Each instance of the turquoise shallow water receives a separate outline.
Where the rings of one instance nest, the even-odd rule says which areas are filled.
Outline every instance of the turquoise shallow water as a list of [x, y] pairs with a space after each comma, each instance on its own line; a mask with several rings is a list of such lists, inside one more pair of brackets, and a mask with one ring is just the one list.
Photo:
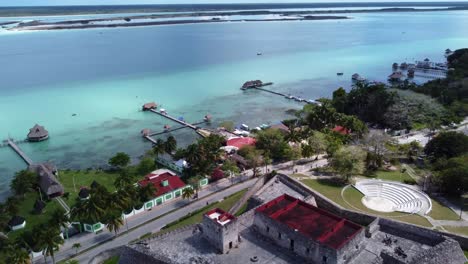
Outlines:
[[[0, 138], [25, 139], [28, 129], [36, 123], [44, 125], [50, 132], [50, 140], [36, 144], [24, 143], [19, 146], [36, 161], [52, 160], [61, 168], [85, 168], [102, 166], [113, 153], [124, 150], [136, 158], [151, 146], [138, 136], [142, 127], [161, 131], [164, 124], [172, 124], [153, 114], [139, 111], [142, 103], [155, 100], [175, 116], [183, 115], [188, 121], [199, 121], [207, 113], [213, 114], [216, 122], [229, 119], [255, 126], [287, 118], [285, 110], [301, 106], [282, 98], [257, 91], [241, 92], [238, 87], [246, 80], [257, 79], [276, 82], [272, 89], [309, 98], [327, 96], [340, 85], [349, 88], [351, 75], [356, 72], [373, 80], [385, 80], [392, 63], [427, 58], [442, 60], [445, 48], [455, 49], [468, 46], [468, 12], [461, 12], [413, 13], [352, 14], [353, 19], [342, 21], [265, 22], [186, 25], [117, 29], [8, 33], [0, 33]], [[0, 148], [0, 197], [7, 194], [9, 181], [15, 171], [25, 166], [8, 148]], [[181, 130], [175, 134], [183, 146], [197, 137], [192, 131]], [[335, 76], [338, 71], [346, 73], [341, 77]], [[258, 51], [263, 52], [264, 56], [255, 56]]]

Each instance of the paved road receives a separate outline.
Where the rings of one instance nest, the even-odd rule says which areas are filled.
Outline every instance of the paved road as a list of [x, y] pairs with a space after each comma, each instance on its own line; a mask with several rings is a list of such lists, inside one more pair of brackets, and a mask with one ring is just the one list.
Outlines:
[[[129, 219], [128, 224], [129, 228], [140, 226], [120, 236], [115, 239], [111, 240], [114, 236], [114, 234], [106, 230], [98, 235], [86, 233], [76, 238], [70, 238], [56, 255], [57, 261], [69, 258], [73, 256], [75, 251], [71, 246], [75, 243], [79, 242], [82, 246], [81, 251], [89, 248], [96, 244], [102, 243], [102, 244], [88, 251], [81, 254], [73, 258], [82, 263], [87, 263], [96, 255], [106, 250], [123, 245], [127, 244], [131, 241], [136, 239], [149, 232], [157, 232], [167, 224], [179, 219], [189, 213], [203, 207], [208, 203], [211, 204], [239, 191], [249, 187], [254, 183], [256, 179], [251, 179], [226, 189], [219, 192], [215, 192], [217, 188], [221, 189], [231, 184], [230, 181], [224, 181], [219, 184], [219, 187], [210, 186], [210, 187], [201, 191], [199, 195], [204, 197], [190, 204], [188, 200], [180, 200], [167, 204], [163, 207], [133, 217]], [[146, 224], [142, 224], [157, 217], [179, 208], [181, 208], [160, 218]], [[34, 263], [44, 263], [42, 258], [38, 258]], [[121, 229], [125, 230], [125, 226]], [[213, 194], [210, 196], [206, 195]]]
[[[71, 247], [75, 243], [81, 243], [80, 253], [98, 244], [100, 245], [75, 257], [81, 263], [88, 263], [91, 258], [103, 251], [119, 246], [124, 245], [150, 232], [157, 232], [164, 226], [184, 216], [190, 212], [194, 211], [203, 207], [208, 203], [212, 203], [243, 189], [248, 188], [254, 184], [257, 179], [250, 179], [252, 175], [252, 170], [247, 170], [240, 175], [230, 180], [226, 179], [221, 180], [217, 183], [209, 186], [199, 192], [199, 199], [190, 204], [191, 201], [179, 199], [161, 206], [132, 217], [128, 219], [127, 223], [122, 227], [122, 231], [126, 231], [126, 225], [131, 231], [123, 234], [114, 239], [114, 234], [105, 229], [100, 234], [87, 233], [83, 233], [68, 239], [56, 254], [56, 261], [70, 258], [77, 252]], [[312, 159], [305, 159], [301, 161], [306, 164], [294, 166], [294, 171], [301, 173], [308, 173], [312, 167], [322, 166], [326, 165], [326, 160], [313, 161]], [[285, 162], [287, 163], [277, 164], [259, 168], [261, 172], [276, 170], [282, 173], [293, 174], [293, 162]], [[35, 263], [44, 263], [43, 258], [39, 257], [35, 259]], [[169, 214], [153, 221], [156, 218], [167, 213]], [[234, 184], [238, 184], [231, 187], [229, 187]]]

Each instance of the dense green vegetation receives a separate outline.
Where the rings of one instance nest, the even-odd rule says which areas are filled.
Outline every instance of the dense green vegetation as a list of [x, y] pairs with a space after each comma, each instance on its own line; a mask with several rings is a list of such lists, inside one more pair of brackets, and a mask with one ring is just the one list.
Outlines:
[[431, 162], [430, 167], [434, 172], [434, 175], [431, 180], [432, 183], [440, 188], [444, 192], [450, 195], [457, 196], [462, 194], [468, 190], [468, 136], [461, 133], [453, 132], [444, 132], [430, 140], [424, 149], [424, 151], [428, 156]]
[[448, 73], [447, 78], [430, 81], [420, 86], [412, 85], [402, 85], [401, 89], [409, 89], [416, 92], [428, 95], [434, 98], [446, 107], [453, 116], [452, 117], [453, 121], [459, 121], [464, 117], [468, 115], [468, 49], [461, 49], [456, 51], [447, 58], [448, 64], [450, 69]]

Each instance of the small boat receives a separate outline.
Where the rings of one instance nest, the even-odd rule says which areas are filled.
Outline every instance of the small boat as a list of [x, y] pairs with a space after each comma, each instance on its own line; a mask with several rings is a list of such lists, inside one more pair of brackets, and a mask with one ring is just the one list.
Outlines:
[[207, 122], [211, 121], [212, 118], [211, 115], [207, 114], [206, 116], [205, 114], [204, 121]]
[[164, 131], [167, 131], [171, 128], [169, 124], [168, 126], [167, 123], [164, 127]]
[[240, 127], [242, 130], [249, 131], [249, 127], [245, 124], [241, 124], [241, 127]]
[[258, 51], [257, 56], [261, 56], [262, 54], [263, 53], [259, 52]]
[[292, 97], [289, 93], [288, 95], [285, 95], [285, 98], [289, 99], [293, 99], [293, 95]]
[[299, 102], [303, 102], [305, 100], [300, 97], [298, 97], [294, 99]]
[[160, 111], [161, 114], [167, 115], [167, 113], [165, 109], [163, 108], [161, 108]]
[[71, 115], [73, 116], [77, 116], [77, 114], [75, 113], [73, 114]]
[[341, 76], [345, 73], [342, 72], [339, 72], [338, 71], [337, 76]]

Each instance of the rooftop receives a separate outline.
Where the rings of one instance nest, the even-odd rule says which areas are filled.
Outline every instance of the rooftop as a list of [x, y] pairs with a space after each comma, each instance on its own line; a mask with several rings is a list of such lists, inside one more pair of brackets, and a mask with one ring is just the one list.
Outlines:
[[[158, 170], [151, 173], [145, 176], [145, 179], [140, 181], [138, 183], [142, 188], [148, 184], [153, 184], [156, 190], [154, 197], [158, 197], [165, 194], [184, 187], [185, 183], [177, 176], [173, 173], [167, 170]], [[158, 171], [162, 171], [162, 174], [157, 174]]]
[[216, 208], [210, 211], [205, 214], [207, 216], [211, 219], [214, 220], [219, 224], [223, 226], [235, 219], [237, 218], [221, 209], [217, 208]]
[[254, 138], [246, 137], [235, 137], [228, 140], [227, 141], [226, 145], [229, 146], [235, 147], [239, 149], [244, 146], [249, 145], [255, 145], [256, 141]]
[[256, 209], [256, 213], [261, 213], [285, 225], [309, 238], [331, 247], [338, 250], [364, 228], [350, 221], [335, 215], [322, 209], [316, 207], [285, 194], [263, 205]]
[[29, 137], [27, 138], [39, 138], [46, 137], [48, 134], [48, 132], [44, 127], [37, 124], [32, 128], [31, 127], [30, 131], [27, 136]]

